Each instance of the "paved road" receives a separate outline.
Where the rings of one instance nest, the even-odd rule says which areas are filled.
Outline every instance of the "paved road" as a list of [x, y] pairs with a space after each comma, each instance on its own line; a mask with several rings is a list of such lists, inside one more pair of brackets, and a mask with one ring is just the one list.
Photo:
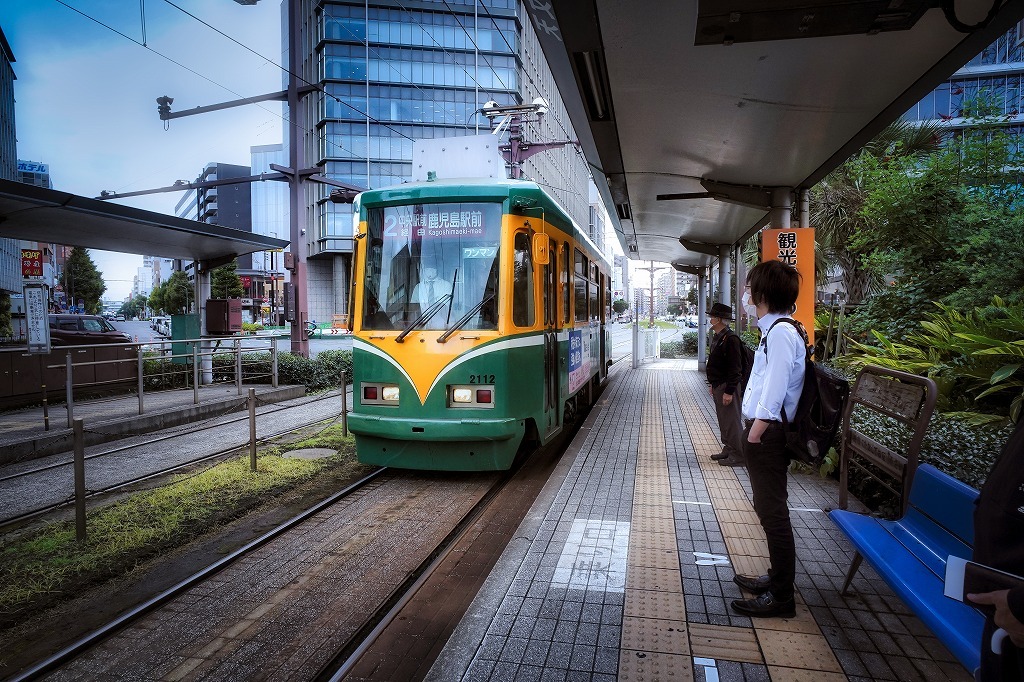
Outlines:
[[[156, 341], [165, 340], [152, 330], [148, 321], [127, 321], [125, 322], [111, 322], [116, 328], [129, 334], [140, 342]], [[351, 350], [352, 346], [351, 336], [335, 336], [321, 339], [316, 338], [310, 339], [310, 355], [315, 357], [320, 351], [338, 349]], [[268, 345], [268, 340], [251, 340], [247, 339], [243, 341], [243, 347], [261, 348], [266, 349]], [[289, 352], [290, 343], [287, 337], [277, 338], [279, 352]]]

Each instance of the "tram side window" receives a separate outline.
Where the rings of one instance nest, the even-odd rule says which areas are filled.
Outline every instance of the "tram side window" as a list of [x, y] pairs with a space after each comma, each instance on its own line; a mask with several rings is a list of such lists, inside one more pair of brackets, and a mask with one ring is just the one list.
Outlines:
[[609, 322], [613, 319], [612, 314], [612, 308], [613, 300], [612, 302], [611, 281], [609, 276], [605, 275], [603, 277], [605, 297], [604, 302], [604, 310], [605, 312], [604, 321]]
[[563, 310], [563, 322], [567, 325], [572, 322], [570, 284], [569, 248], [567, 243], [563, 243], [561, 247], [561, 253], [562, 265], [560, 273], [562, 289]]
[[588, 263], [586, 257], [578, 249], [574, 249], [575, 263], [574, 271], [575, 275], [575, 322], [588, 322], [588, 282], [587, 278], [588, 270]]
[[535, 314], [534, 275], [531, 250], [531, 241], [528, 234], [524, 232], [520, 232], [515, 235], [513, 271], [513, 307], [512, 312], [513, 324], [520, 327], [528, 327], [534, 324]]
[[590, 303], [589, 308], [590, 322], [598, 322], [600, 317], [599, 290], [600, 292], [599, 281], [596, 265], [592, 264], [591, 270], [592, 278], [589, 284], [589, 299]]

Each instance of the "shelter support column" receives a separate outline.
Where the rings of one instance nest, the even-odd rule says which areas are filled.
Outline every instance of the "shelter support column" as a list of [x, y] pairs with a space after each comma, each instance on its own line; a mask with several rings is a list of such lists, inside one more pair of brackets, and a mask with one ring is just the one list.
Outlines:
[[[207, 324], [208, 319], [207, 312], [207, 302], [211, 295], [211, 285], [210, 270], [203, 264], [197, 263], [194, 286], [195, 292], [196, 309], [199, 316], [199, 335], [201, 339], [210, 335]], [[202, 385], [209, 385], [213, 383], [213, 361], [212, 357], [213, 341], [204, 341], [201, 345], [201, 357], [200, 364]]]
[[731, 306], [731, 290], [729, 277], [731, 269], [731, 246], [723, 244], [718, 246], [719, 268], [719, 282], [718, 301], [723, 304]]
[[772, 205], [770, 211], [770, 222], [772, 227], [778, 229], [787, 229], [791, 227], [792, 198], [792, 192], [790, 188], [778, 187], [772, 190], [771, 195]]
[[809, 206], [809, 189], [803, 187], [799, 192], [800, 201], [799, 206], [799, 216], [798, 214], [799, 227], [803, 228], [810, 227]]
[[706, 306], [708, 279], [708, 272], [705, 268], [697, 277], [698, 281], [698, 370], [702, 371], [706, 371], [707, 353], [707, 327]]

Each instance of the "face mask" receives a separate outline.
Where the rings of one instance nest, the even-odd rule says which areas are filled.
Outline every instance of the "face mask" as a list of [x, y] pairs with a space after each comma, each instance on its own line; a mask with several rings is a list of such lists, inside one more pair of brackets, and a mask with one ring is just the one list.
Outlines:
[[742, 300], [743, 307], [748, 316], [757, 318], [757, 310], [751, 299], [750, 292], [745, 290]]

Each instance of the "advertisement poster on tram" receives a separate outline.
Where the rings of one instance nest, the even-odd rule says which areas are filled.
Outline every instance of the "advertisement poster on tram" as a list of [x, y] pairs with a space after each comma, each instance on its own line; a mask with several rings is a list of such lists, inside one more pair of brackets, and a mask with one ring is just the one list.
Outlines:
[[571, 394], [585, 384], [590, 374], [590, 345], [589, 334], [585, 340], [582, 330], [574, 330], [569, 332], [569, 390]]
[[801, 286], [797, 301], [797, 308], [793, 317], [803, 324], [808, 334], [810, 343], [814, 344], [814, 313], [816, 297], [814, 254], [815, 244], [815, 230], [811, 228], [791, 228], [789, 229], [765, 229], [762, 233], [762, 260], [779, 260], [795, 267], [801, 273]]

